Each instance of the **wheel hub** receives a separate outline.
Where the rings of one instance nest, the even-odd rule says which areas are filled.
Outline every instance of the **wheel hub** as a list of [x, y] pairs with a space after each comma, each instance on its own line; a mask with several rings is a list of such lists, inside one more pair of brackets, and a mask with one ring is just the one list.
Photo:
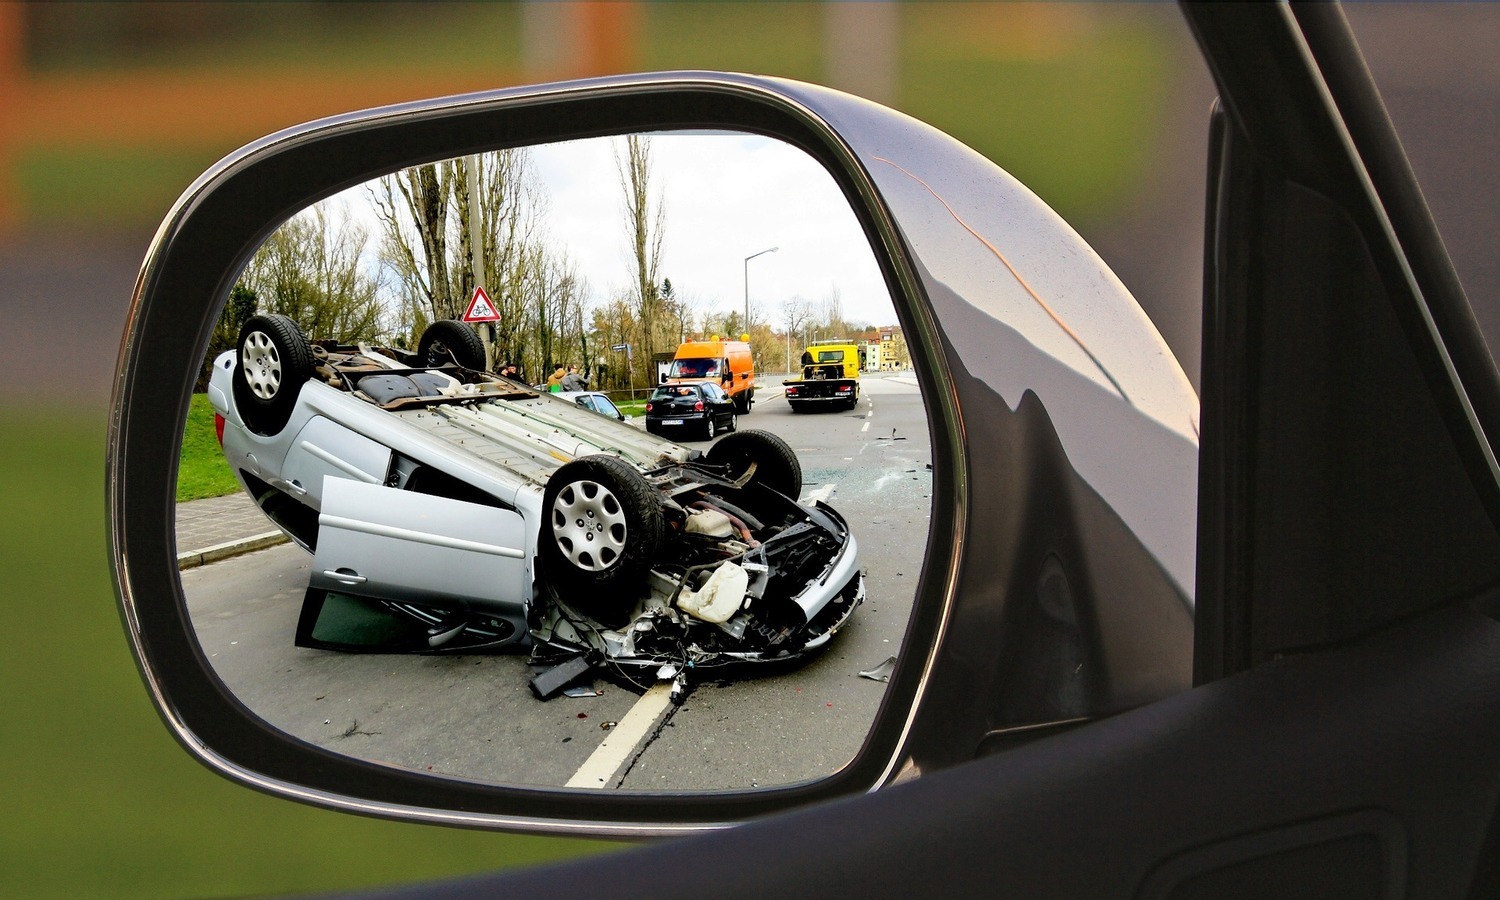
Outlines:
[[598, 482], [584, 480], [568, 484], [558, 494], [553, 504], [552, 514], [553, 534], [562, 553], [572, 564], [583, 570], [595, 572], [607, 569], [618, 560], [626, 547], [627, 529], [623, 508], [614, 493]]
[[271, 400], [278, 392], [282, 376], [281, 360], [274, 343], [264, 332], [256, 331], [246, 336], [242, 349], [242, 366], [246, 380], [255, 396], [262, 400]]

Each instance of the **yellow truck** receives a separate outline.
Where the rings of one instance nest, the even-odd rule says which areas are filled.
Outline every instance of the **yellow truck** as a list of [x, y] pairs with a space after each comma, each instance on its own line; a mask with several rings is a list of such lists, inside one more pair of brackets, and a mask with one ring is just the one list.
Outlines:
[[834, 410], [855, 408], [859, 398], [859, 385], [858, 378], [862, 363], [860, 348], [856, 342], [840, 339], [827, 341], [816, 341], [806, 347], [801, 357], [801, 378], [787, 380], [784, 384], [786, 398], [793, 412], [802, 412], [814, 409]]

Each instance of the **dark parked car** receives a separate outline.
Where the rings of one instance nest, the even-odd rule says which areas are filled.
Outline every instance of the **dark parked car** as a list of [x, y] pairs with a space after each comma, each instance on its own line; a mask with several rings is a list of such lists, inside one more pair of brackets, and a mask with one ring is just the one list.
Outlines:
[[[970, 896], [1188, 898], [1241, 897], [1492, 897], [1500, 882], [1500, 378], [1339, 7], [1325, 4], [1188, 4], [1183, 8], [1221, 92], [1210, 122], [1202, 408], [1120, 282], [1055, 214], [1005, 173], [928, 127], [865, 102], [790, 81], [700, 73], [608, 79], [539, 91], [505, 92], [330, 120], [248, 149], [205, 176], [166, 222], [139, 284], [111, 436], [113, 543], [123, 607], [138, 658], [170, 728], [210, 766], [268, 791], [367, 813], [500, 827], [639, 834], [694, 830], [765, 816], [734, 831], [429, 892], [565, 897], [606, 884], [612, 896]], [[199, 308], [285, 208], [392, 166], [468, 151], [477, 132], [520, 142], [670, 128], [735, 128], [797, 141], [839, 178], [892, 285], [932, 424], [934, 507], [917, 604], [876, 725], [856, 759], [828, 780], [778, 789], [698, 795], [601, 796], [425, 777], [310, 749], [268, 729], [225, 696], [188, 636], [164, 521], [181, 410], [215, 310]]]
[[682, 433], [695, 436], [702, 440], [712, 440], [720, 431], [736, 431], [736, 405], [726, 392], [716, 384], [706, 382], [693, 384], [669, 384], [656, 387], [646, 404], [646, 429], [653, 434]]

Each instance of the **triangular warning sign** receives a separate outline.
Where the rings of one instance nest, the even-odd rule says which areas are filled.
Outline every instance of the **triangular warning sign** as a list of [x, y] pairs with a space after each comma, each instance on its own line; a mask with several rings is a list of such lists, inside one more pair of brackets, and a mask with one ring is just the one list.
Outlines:
[[492, 322], [497, 321], [501, 318], [489, 297], [482, 287], [476, 286], [462, 320], [469, 323], [480, 322]]

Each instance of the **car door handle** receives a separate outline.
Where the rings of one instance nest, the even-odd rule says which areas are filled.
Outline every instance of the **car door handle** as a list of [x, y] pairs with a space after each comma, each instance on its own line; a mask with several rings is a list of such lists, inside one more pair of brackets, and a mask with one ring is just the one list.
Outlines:
[[350, 585], [356, 585], [361, 584], [367, 581], [366, 577], [360, 575], [352, 570], [345, 568], [341, 568], [336, 570], [325, 570], [323, 574], [329, 578], [342, 583]]

